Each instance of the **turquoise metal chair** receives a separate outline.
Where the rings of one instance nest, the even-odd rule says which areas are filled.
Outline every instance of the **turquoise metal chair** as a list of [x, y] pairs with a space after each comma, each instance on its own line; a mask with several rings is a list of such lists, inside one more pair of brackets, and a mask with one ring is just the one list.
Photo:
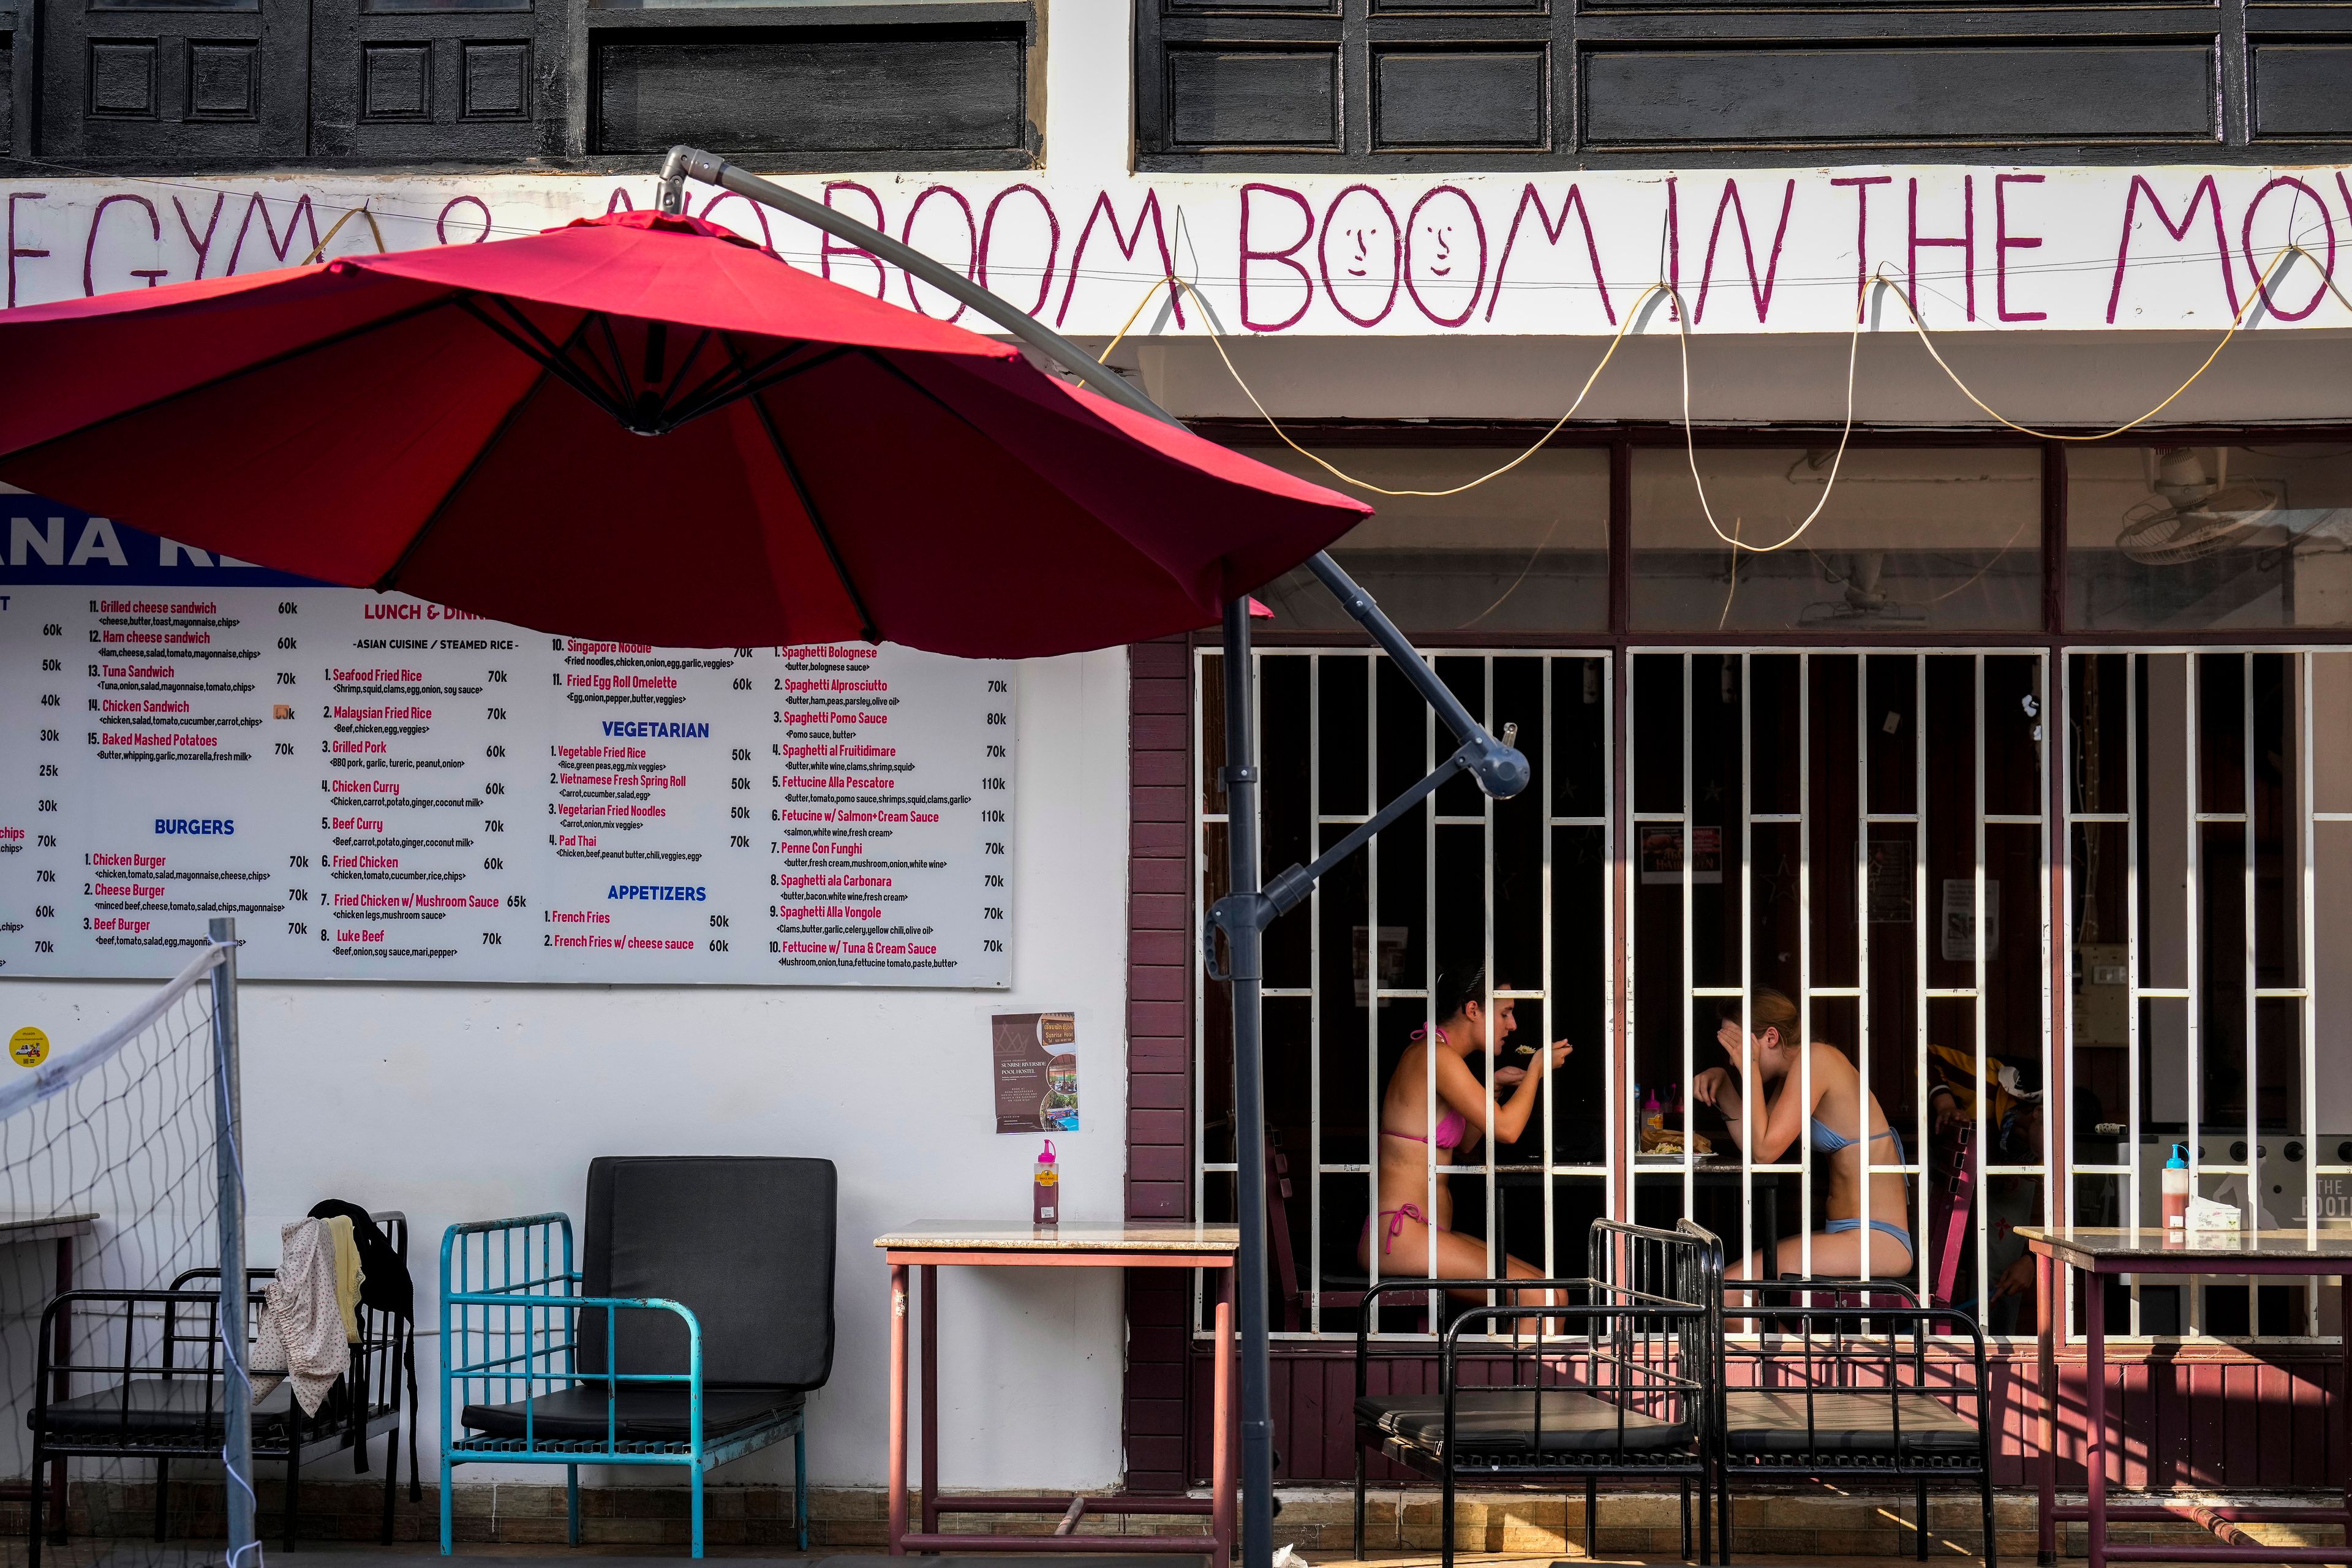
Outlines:
[[809, 1549], [804, 1398], [830, 1376], [836, 1173], [824, 1160], [628, 1157], [591, 1163], [584, 1246], [576, 1265], [570, 1217], [555, 1213], [449, 1226], [442, 1246], [441, 1552], [453, 1551], [453, 1471], [466, 1462], [565, 1466], [569, 1542], [579, 1543], [578, 1467], [586, 1464], [685, 1468], [691, 1491], [692, 1555], [703, 1556], [705, 1472], [790, 1437], [795, 1445], [795, 1531], [801, 1551]]

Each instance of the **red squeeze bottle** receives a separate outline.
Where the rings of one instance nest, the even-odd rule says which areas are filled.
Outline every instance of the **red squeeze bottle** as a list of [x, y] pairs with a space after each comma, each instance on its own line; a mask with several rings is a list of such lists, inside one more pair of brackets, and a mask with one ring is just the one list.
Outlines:
[[1040, 1226], [1056, 1226], [1058, 1223], [1058, 1176], [1056, 1156], [1052, 1142], [1047, 1139], [1035, 1163], [1033, 1188], [1033, 1223]]

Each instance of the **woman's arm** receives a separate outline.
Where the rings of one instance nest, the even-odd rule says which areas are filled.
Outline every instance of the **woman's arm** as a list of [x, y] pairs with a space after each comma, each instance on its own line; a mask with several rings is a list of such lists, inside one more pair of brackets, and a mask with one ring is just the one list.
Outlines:
[[1738, 1077], [1727, 1068], [1718, 1066], [1703, 1069], [1695, 1077], [1692, 1086], [1693, 1099], [1715, 1109], [1724, 1119], [1734, 1139], [1741, 1143], [1745, 1142], [1745, 1105]]
[[1806, 1047], [1806, 1058], [1813, 1067], [1813, 1094], [1807, 1096], [1794, 1068], [1780, 1079], [1780, 1087], [1764, 1110], [1764, 1125], [1757, 1132], [1757, 1146], [1750, 1159], [1763, 1167], [1781, 1163], [1804, 1134], [1804, 1125], [1830, 1089], [1830, 1082], [1841, 1068], [1850, 1075], [1853, 1068], [1843, 1052], [1830, 1047]]
[[[1778, 1163], [1803, 1132], [1803, 1120], [1811, 1109], [1787, 1077], [1765, 1105], [1760, 1131], [1752, 1127], [1746, 1100], [1735, 1075], [1727, 1068], [1714, 1068], [1701, 1074], [1693, 1088], [1697, 1098], [1714, 1106], [1723, 1115], [1737, 1143], [1748, 1147], [1751, 1162], [1761, 1164]], [[1813, 1100], [1818, 1101], [1826, 1087], [1819, 1071], [1814, 1074]], [[1752, 1058], [1744, 1065], [1752, 1073], [1755, 1064]]]
[[1450, 1051], [1439, 1053], [1437, 1067], [1438, 1089], [1444, 1102], [1464, 1116], [1473, 1132], [1493, 1137], [1499, 1144], [1517, 1142], [1532, 1118], [1541, 1083], [1551, 1068], [1566, 1058], [1573, 1048], [1564, 1039], [1529, 1056], [1526, 1071], [1507, 1100], [1498, 1096], [1491, 1125], [1487, 1120], [1486, 1088], [1460, 1058]]

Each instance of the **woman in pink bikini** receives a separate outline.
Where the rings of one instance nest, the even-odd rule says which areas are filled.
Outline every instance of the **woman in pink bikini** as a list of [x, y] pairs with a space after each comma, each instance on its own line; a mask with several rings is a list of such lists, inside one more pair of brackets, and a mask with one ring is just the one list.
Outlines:
[[[1472, 1054], [1498, 1052], [1516, 1027], [1513, 1000], [1496, 997], [1489, 1015], [1484, 970], [1440, 978], [1435, 1015], [1441, 1021], [1433, 1034], [1419, 1030], [1395, 1067], [1382, 1099], [1376, 1156], [1376, 1208], [1360, 1241], [1359, 1260], [1369, 1271], [1376, 1245], [1381, 1277], [1489, 1279], [1486, 1242], [1452, 1230], [1453, 1200], [1447, 1176], [1434, 1177], [1434, 1212], [1430, 1214], [1432, 1164], [1455, 1163], [1458, 1153], [1488, 1134], [1507, 1144], [1520, 1137], [1535, 1110], [1541, 1081], [1572, 1049], [1565, 1039], [1528, 1055], [1525, 1065], [1495, 1068], [1493, 1084], [1512, 1092], [1496, 1102], [1490, 1124], [1485, 1088], [1465, 1063]], [[1540, 1268], [1516, 1258], [1504, 1258], [1508, 1278], [1541, 1279]], [[1437, 1100], [1431, 1104], [1428, 1092], [1433, 1056]]]

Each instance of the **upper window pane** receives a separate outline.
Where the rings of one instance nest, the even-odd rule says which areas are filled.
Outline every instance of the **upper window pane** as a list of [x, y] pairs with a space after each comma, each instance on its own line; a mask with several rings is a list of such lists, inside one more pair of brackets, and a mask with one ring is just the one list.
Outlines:
[[[1255, 448], [1248, 454], [1270, 465], [1372, 502], [1379, 511], [1336, 543], [1331, 553], [1402, 628], [1411, 633], [1598, 631], [1607, 626], [1608, 457], [1604, 450], [1580, 448], [1540, 450], [1508, 472], [1456, 496], [1398, 497], [1353, 490], [1290, 447]], [[1327, 454], [1337, 467], [1384, 489], [1437, 490], [1462, 485], [1508, 460], [1509, 451], [1488, 448], [1345, 448]], [[1258, 597], [1275, 611], [1274, 629], [1327, 630], [1354, 626], [1329, 594], [1302, 568], [1259, 591]]]
[[[1632, 615], [1638, 628], [1843, 634], [2037, 629], [2041, 622], [2041, 491], [2039, 453], [2018, 448], [1848, 449], [1831, 485], [1835, 447], [1699, 450], [1697, 463], [1716, 526], [1711, 527], [1684, 449], [1645, 449], [1633, 454]], [[1780, 550], [1740, 550], [1736, 577], [1728, 539]]]
[[2352, 626], [2352, 447], [2340, 444], [2257, 447], [2101, 447], [2074, 449], [2068, 454], [2068, 593], [2070, 625], [2084, 630], [2328, 627]]

